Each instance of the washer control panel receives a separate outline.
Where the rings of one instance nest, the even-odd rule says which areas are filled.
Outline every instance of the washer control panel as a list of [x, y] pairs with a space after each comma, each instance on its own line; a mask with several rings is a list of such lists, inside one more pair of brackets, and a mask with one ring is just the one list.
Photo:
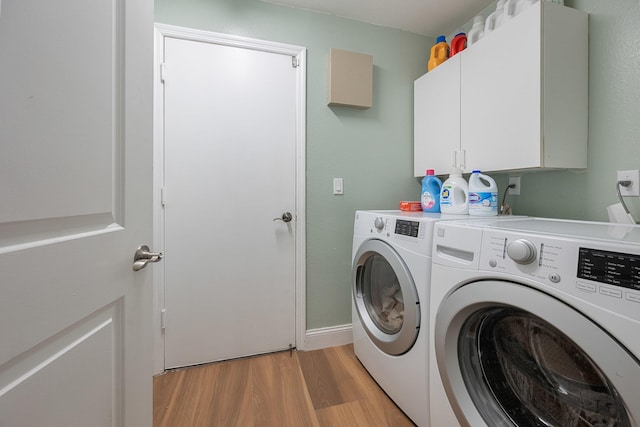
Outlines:
[[484, 228], [479, 260], [479, 269], [489, 272], [503, 272], [543, 283], [567, 293], [640, 320], [640, 245], [593, 240], [541, 234], [531, 234], [524, 232], [505, 231], [498, 229]]
[[601, 250], [585, 247], [580, 247], [579, 250], [577, 273], [578, 278], [638, 291], [640, 291], [640, 255], [631, 254]]

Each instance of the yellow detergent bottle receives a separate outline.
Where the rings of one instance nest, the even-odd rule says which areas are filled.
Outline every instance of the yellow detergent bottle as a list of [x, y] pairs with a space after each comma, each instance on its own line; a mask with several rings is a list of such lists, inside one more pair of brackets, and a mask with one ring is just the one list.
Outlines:
[[449, 56], [449, 45], [447, 44], [445, 36], [442, 35], [437, 38], [437, 42], [431, 49], [431, 53], [430, 58], [428, 62], [428, 71], [430, 71], [445, 61]]

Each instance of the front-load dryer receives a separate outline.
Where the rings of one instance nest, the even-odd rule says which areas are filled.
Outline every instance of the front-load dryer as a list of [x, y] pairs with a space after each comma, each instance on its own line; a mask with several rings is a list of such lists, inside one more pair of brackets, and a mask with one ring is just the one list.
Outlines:
[[443, 222], [435, 224], [430, 311], [430, 393], [432, 426], [621, 426], [640, 426], [640, 226], [535, 218], [507, 221], [497, 218], [478, 222]]
[[386, 393], [407, 416], [419, 426], [429, 426], [428, 382], [427, 375], [428, 302], [431, 267], [432, 233], [434, 222], [441, 218], [439, 214], [392, 211], [357, 211], [355, 215], [353, 249], [352, 311], [354, 350], [361, 363]]

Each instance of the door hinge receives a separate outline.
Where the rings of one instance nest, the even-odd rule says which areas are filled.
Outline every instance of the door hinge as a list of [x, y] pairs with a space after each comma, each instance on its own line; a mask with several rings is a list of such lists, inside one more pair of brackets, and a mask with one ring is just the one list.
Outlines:
[[166, 329], [166, 309], [162, 309], [161, 312], [160, 321], [161, 319], [161, 328], [162, 330]]
[[293, 68], [297, 68], [299, 65], [298, 57], [297, 56], [293, 56], [292, 59], [292, 66]]
[[160, 79], [161, 83], [165, 83], [166, 73], [166, 67], [164, 62], [160, 64]]
[[165, 187], [162, 187], [160, 191], [160, 198], [161, 206], [164, 207], [165, 207], [166, 201], [166, 192]]

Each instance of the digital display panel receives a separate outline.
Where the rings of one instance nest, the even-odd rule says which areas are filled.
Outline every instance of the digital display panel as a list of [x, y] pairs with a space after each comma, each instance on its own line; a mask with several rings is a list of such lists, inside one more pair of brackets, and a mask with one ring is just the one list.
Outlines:
[[578, 278], [596, 281], [602, 283], [640, 291], [640, 255], [636, 255], [584, 248], [579, 248], [578, 270], [577, 274]]
[[401, 220], [397, 220], [395, 227], [395, 234], [413, 237], [417, 237], [419, 230], [419, 222], [417, 221]]

